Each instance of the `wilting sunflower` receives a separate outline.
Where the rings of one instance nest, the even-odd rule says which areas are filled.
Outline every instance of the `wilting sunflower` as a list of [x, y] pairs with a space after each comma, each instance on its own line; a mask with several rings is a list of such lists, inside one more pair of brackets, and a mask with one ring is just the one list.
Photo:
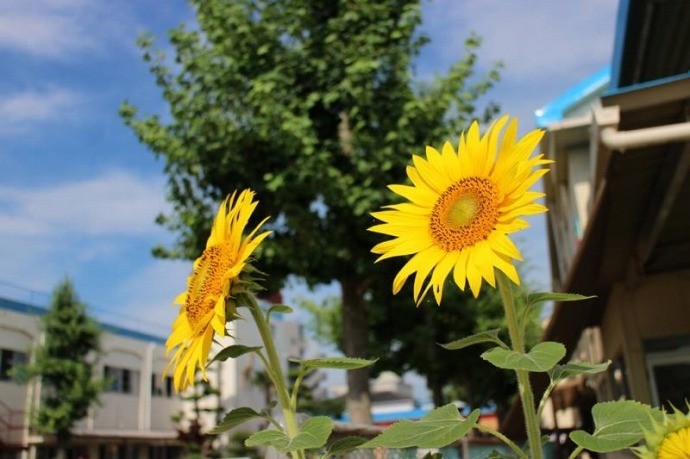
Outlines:
[[633, 449], [641, 459], [686, 459], [690, 458], [690, 411], [687, 415], [674, 408], [674, 414], [665, 414], [663, 422], [659, 423], [655, 422], [652, 432], [645, 432], [645, 442], [643, 446]]
[[233, 284], [239, 280], [240, 273], [245, 269], [250, 255], [270, 232], [256, 233], [266, 220], [257, 225], [248, 235], [244, 235], [245, 228], [251, 215], [258, 203], [253, 201], [254, 191], [244, 190], [236, 197], [235, 192], [220, 205], [204, 252], [194, 261], [192, 274], [188, 277], [187, 290], [178, 296], [173, 303], [181, 305], [178, 316], [173, 325], [171, 334], [166, 342], [167, 354], [177, 347], [165, 370], [166, 375], [169, 369], [173, 367], [174, 386], [177, 391], [183, 390], [194, 381], [194, 374], [198, 366], [205, 375], [205, 367], [214, 335], [225, 336], [226, 312], [226, 300]]
[[466, 134], [461, 135], [457, 153], [448, 141], [440, 152], [429, 146], [426, 150], [426, 159], [413, 154], [413, 166], [407, 166], [407, 174], [413, 185], [390, 185], [389, 189], [410, 201], [389, 206], [371, 215], [385, 223], [374, 226], [369, 230], [395, 237], [375, 246], [371, 251], [381, 255], [377, 261], [396, 256], [413, 255], [393, 280], [393, 292], [398, 293], [409, 276], [416, 273], [414, 284], [414, 298], [418, 305], [432, 287], [436, 301], [440, 304], [446, 278], [452, 271], [455, 283], [463, 290], [468, 283], [474, 297], [478, 295], [483, 279], [495, 287], [494, 267], [500, 270], [515, 283], [519, 285], [519, 278], [512, 260], [522, 260], [521, 254], [508, 235], [529, 226], [527, 222], [519, 217], [545, 212], [547, 207], [533, 202], [544, 195], [528, 189], [549, 170], [538, 167], [551, 162], [531, 154], [544, 133], [536, 129], [517, 141], [517, 121], [513, 118], [500, 140], [499, 136], [509, 117], [503, 117], [490, 127], [482, 138], [475, 121]]

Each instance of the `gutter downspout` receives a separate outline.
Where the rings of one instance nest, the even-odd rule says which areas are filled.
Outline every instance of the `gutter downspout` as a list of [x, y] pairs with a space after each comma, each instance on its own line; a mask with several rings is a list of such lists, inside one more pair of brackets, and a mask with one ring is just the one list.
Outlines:
[[618, 151], [675, 142], [690, 141], [690, 122], [673, 124], [627, 131], [619, 131], [614, 127], [605, 127], [600, 134], [600, 141], [609, 149]]

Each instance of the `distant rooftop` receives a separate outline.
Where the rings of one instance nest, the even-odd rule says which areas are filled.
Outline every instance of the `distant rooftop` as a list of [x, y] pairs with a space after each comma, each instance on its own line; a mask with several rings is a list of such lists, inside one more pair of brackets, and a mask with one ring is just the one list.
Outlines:
[[568, 89], [553, 100], [543, 107], [535, 111], [535, 118], [536, 126], [542, 128], [556, 122], [560, 121], [564, 118], [584, 101], [597, 96], [602, 93], [608, 87], [611, 77], [611, 68], [607, 66], [586, 78], [580, 82]]
[[[98, 321], [100, 327], [105, 331], [116, 335], [148, 342], [153, 342], [157, 344], [165, 344], [165, 338], [155, 335], [150, 334]], [[26, 314], [40, 316], [46, 314], [47, 310], [45, 307], [38, 306], [2, 297], [0, 297], [0, 309], [3, 309]]]

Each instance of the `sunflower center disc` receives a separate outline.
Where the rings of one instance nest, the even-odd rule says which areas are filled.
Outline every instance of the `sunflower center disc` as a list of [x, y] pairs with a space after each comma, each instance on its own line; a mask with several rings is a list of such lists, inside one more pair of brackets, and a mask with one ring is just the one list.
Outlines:
[[473, 220], [477, 213], [479, 204], [475, 195], [466, 195], [464, 196], [459, 196], [450, 206], [446, 215], [446, 221], [448, 226], [456, 228], [468, 225]]
[[482, 240], [486, 239], [494, 228], [498, 218], [498, 194], [496, 186], [490, 179], [483, 177], [467, 177], [450, 186], [439, 198], [432, 211], [429, 226], [431, 236], [438, 245], [448, 252], [462, 249], [473, 245]]
[[200, 321], [208, 312], [212, 311], [219, 296], [223, 295], [223, 277], [232, 263], [231, 250], [227, 244], [218, 244], [205, 249], [195, 266], [189, 283], [187, 299], [185, 306], [185, 310], [190, 326], [194, 330]]

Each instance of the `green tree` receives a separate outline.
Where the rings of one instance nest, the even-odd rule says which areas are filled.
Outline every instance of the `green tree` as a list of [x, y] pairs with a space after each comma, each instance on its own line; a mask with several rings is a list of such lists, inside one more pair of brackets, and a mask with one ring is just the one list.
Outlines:
[[[193, 387], [193, 391], [182, 396], [182, 400], [191, 403], [191, 412], [189, 417], [186, 417], [184, 412], [180, 411], [171, 416], [171, 420], [176, 426], [179, 441], [184, 445], [186, 449], [187, 457], [192, 458], [210, 457], [214, 453], [212, 444], [214, 436], [206, 432], [211, 428], [208, 426], [204, 426], [202, 417], [203, 413], [213, 413], [217, 416], [223, 409], [220, 405], [220, 391], [216, 388], [212, 386], [210, 382], [205, 380], [198, 376]], [[208, 398], [214, 398], [218, 399], [218, 403], [207, 403]]]
[[78, 300], [71, 281], [65, 280], [55, 288], [49, 310], [41, 319], [44, 341], [35, 351], [33, 362], [17, 368], [14, 375], [17, 380], [24, 382], [37, 377], [41, 378], [42, 395], [40, 404], [34, 418], [35, 427], [41, 432], [55, 435], [58, 454], [64, 454], [64, 449], [71, 436], [72, 428], [76, 422], [86, 417], [91, 406], [98, 402], [98, 397], [105, 384], [105, 380], [94, 378], [94, 369], [100, 349], [100, 328], [87, 314], [85, 305]]
[[[169, 121], [157, 115], [138, 117], [136, 107], [126, 101], [119, 110], [125, 122], [165, 165], [173, 214], [160, 216], [157, 221], [179, 235], [174, 247], [153, 249], [157, 256], [194, 259], [203, 248], [212, 216], [212, 204], [234, 189], [250, 187], [257, 191], [264, 215], [272, 215], [274, 237], [262, 246], [261, 267], [278, 288], [287, 274], [302, 276], [311, 285], [337, 280], [342, 288], [344, 347], [347, 356], [366, 357], [370, 350], [367, 341], [365, 295], [378, 275], [369, 252], [376, 238], [364, 230], [373, 223], [368, 213], [391, 199], [384, 185], [401, 181], [412, 151], [457, 135], [476, 114], [477, 99], [498, 79], [497, 67], [482, 76], [473, 75], [480, 40], [474, 35], [465, 41], [464, 53], [445, 75], [423, 83], [414, 83], [412, 62], [427, 39], [417, 30], [421, 21], [420, 0], [192, 0], [199, 27], [191, 31], [182, 26], [168, 33], [175, 53], [173, 64], [146, 34], [138, 42], [171, 112]], [[348, 410], [355, 422], [370, 422], [368, 369], [348, 372]]]
[[[481, 359], [477, 350], [447, 351], [438, 344], [456, 340], [481, 332], [504, 327], [504, 311], [498, 291], [487, 287], [477, 300], [470, 293], [460, 291], [450, 279], [444, 293], [443, 303], [440, 307], [431, 299], [426, 300], [420, 307], [416, 307], [412, 299], [411, 286], [407, 286], [396, 296], [391, 295], [390, 284], [382, 284], [372, 290], [367, 299], [368, 309], [372, 312], [369, 316], [369, 341], [373, 354], [380, 357], [373, 369], [377, 373], [388, 370], [401, 374], [407, 371], [414, 371], [425, 377], [435, 406], [439, 407], [451, 399], [461, 399], [476, 407], [493, 401], [500, 411], [506, 409], [516, 392], [516, 381], [514, 375], [494, 367]], [[333, 345], [342, 351], [343, 331], [340, 321], [341, 304], [338, 297], [326, 297], [320, 304], [307, 300], [302, 300], [300, 306], [309, 313], [309, 327], [317, 340], [326, 345]], [[538, 343], [541, 328], [538, 323], [539, 311], [537, 307], [527, 316], [528, 324], [526, 339], [528, 346]], [[382, 265], [381, 269], [389, 271], [389, 280], [395, 276], [394, 270], [400, 268], [390, 261], [388, 265]]]

